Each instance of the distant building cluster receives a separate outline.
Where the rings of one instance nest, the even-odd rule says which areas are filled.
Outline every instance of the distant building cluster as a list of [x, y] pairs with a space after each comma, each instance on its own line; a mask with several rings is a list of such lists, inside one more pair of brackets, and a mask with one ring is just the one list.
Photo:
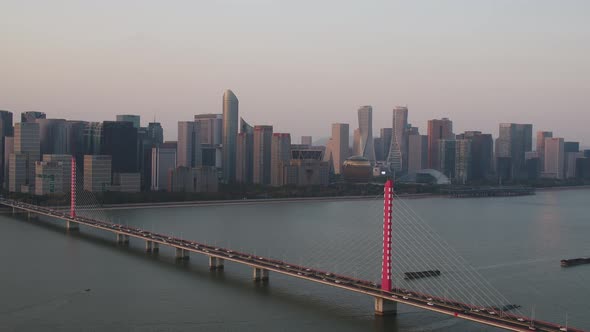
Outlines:
[[387, 175], [405, 181], [460, 184], [495, 181], [532, 180], [542, 178], [561, 180], [570, 179], [590, 179], [590, 150], [581, 151], [579, 143], [567, 141], [549, 131], [537, 131], [533, 146], [533, 124], [503, 123], [499, 125], [499, 138], [476, 130], [457, 134], [453, 130], [453, 122], [447, 118], [428, 120], [426, 135], [421, 135], [418, 128], [410, 125], [408, 107], [393, 107], [391, 127], [380, 128], [378, 137], [373, 137], [373, 108], [368, 105], [358, 108], [358, 128], [352, 130], [348, 123], [334, 123], [331, 127], [331, 136], [325, 146], [313, 146], [311, 136], [302, 136], [299, 144], [294, 143], [290, 134], [273, 132], [273, 125], [251, 125], [239, 116], [239, 100], [231, 90], [226, 90], [222, 96], [222, 114], [197, 114], [191, 121], [178, 121], [178, 136], [176, 141], [164, 141], [163, 127], [155, 121], [142, 128], [139, 115], [118, 115], [115, 121], [91, 122], [47, 118], [43, 112], [23, 112], [19, 122], [13, 124], [13, 113], [0, 110], [0, 182], [5, 190], [40, 195], [70, 192], [72, 162], [76, 164], [84, 190], [91, 192], [119, 191], [124, 192], [157, 191], [184, 192], [217, 192], [221, 183], [236, 183], [271, 186], [328, 186], [334, 175], [346, 182], [369, 182], [374, 176]]
[[503, 123], [499, 125], [499, 137], [494, 141], [492, 135], [476, 131], [468, 131], [458, 134], [453, 132], [453, 122], [448, 118], [428, 120], [426, 135], [421, 135], [418, 128], [408, 123], [408, 107], [393, 107], [391, 128], [380, 128], [380, 137], [372, 137], [372, 106], [361, 106], [358, 111], [358, 128], [353, 130], [353, 140], [351, 149], [348, 142], [350, 133], [349, 124], [339, 123], [332, 124], [332, 134], [326, 146], [325, 160], [329, 161], [331, 173], [340, 174], [346, 181], [366, 182], [376, 175], [387, 175], [411, 182], [452, 183], [460, 184], [495, 181], [511, 181], [534, 180], [543, 178], [560, 180], [573, 179], [590, 179], [590, 150], [580, 151], [579, 142], [567, 142], [562, 138], [554, 138], [552, 133], [547, 131], [538, 131], [536, 138], [536, 147], [533, 151], [533, 124]]

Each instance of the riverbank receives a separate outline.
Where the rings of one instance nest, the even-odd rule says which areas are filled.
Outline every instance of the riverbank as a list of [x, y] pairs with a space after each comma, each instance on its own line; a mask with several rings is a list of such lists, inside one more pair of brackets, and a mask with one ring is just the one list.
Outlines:
[[[317, 202], [344, 201], [357, 201], [381, 199], [381, 195], [377, 196], [351, 196], [313, 197], [291, 198], [278, 198], [256, 199], [228, 200], [194, 201], [166, 202], [156, 203], [136, 203], [106, 204], [101, 207], [106, 210], [137, 209], [170, 208], [186, 207], [207, 206], [236, 205], [269, 204], [286, 203]], [[427, 193], [423, 194], [399, 194], [398, 197], [406, 199], [417, 199], [421, 198], [443, 196], [438, 194]]]

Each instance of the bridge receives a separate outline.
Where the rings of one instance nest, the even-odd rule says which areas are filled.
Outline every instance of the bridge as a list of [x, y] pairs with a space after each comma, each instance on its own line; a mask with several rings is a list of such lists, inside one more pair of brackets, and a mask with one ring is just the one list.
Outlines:
[[128, 244], [131, 239], [145, 243], [145, 251], [150, 252], [158, 252], [161, 246], [173, 247], [177, 260], [188, 260], [191, 253], [207, 256], [210, 270], [222, 270], [227, 262], [243, 265], [252, 269], [252, 277], [255, 282], [265, 282], [269, 280], [271, 272], [309, 281], [373, 297], [375, 304], [374, 310], [376, 315], [396, 315], [398, 303], [478, 323], [511, 331], [570, 331], [581, 332], [581, 330], [527, 317], [521, 314], [512, 313], [511, 307], [499, 307], [489, 304], [475, 303], [392, 285], [392, 237], [393, 231], [392, 227], [394, 194], [392, 180], [387, 181], [384, 188], [384, 200], [381, 283], [366, 280], [272, 258], [192, 241], [128, 226], [99, 220], [90, 217], [78, 215], [76, 203], [77, 196], [75, 164], [73, 159], [72, 164], [72, 185], [69, 212], [54, 208], [46, 207], [0, 197], [0, 204], [13, 209], [12, 213], [25, 212], [29, 217], [41, 216], [65, 222], [65, 227], [71, 231], [79, 231], [80, 225], [112, 233], [118, 243]]

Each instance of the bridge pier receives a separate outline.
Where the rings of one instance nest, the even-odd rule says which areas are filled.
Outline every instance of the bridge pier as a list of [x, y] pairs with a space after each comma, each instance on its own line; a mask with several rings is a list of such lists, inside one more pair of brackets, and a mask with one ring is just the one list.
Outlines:
[[189, 251], [180, 248], [176, 248], [175, 252], [176, 252], [175, 256], [176, 260], [189, 260], [190, 256], [189, 255]]
[[126, 245], [129, 244], [129, 235], [121, 234], [123, 233], [117, 233], [117, 243]]
[[224, 259], [211, 256], [209, 256], [209, 268], [211, 271], [216, 270], [223, 270], [224, 268]]
[[392, 301], [383, 299], [379, 297], [375, 297], [375, 315], [384, 316], [389, 316], [396, 315], [397, 313], [397, 302]]
[[153, 242], [148, 240], [146, 240], [145, 244], [145, 248], [146, 252], [150, 253], [152, 252]]
[[253, 280], [256, 282], [261, 282], [259, 281], [268, 282], [269, 278], [269, 271], [265, 269], [255, 268], [254, 266], [253, 271]]
[[159, 243], [156, 242], [152, 242], [152, 253], [158, 253], [159, 251]]
[[70, 220], [66, 220], [66, 229], [69, 231], [75, 231], [79, 230], [79, 223], [74, 222]]

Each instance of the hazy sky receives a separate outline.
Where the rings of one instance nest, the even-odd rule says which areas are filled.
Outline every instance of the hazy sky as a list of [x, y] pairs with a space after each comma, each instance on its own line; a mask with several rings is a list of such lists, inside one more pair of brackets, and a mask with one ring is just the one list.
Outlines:
[[55, 0], [49, 1], [3, 0], [0, 4], [0, 108], [18, 113], [28, 110], [44, 111], [50, 117], [91, 120], [109, 120], [122, 113], [140, 114], [144, 125], [155, 116], [164, 125], [166, 139], [175, 139], [178, 120], [189, 120], [197, 113], [221, 113], [222, 90], [230, 87], [240, 99], [240, 115], [252, 124], [273, 124], [276, 132], [291, 132], [296, 143], [301, 135], [328, 136], [331, 122], [346, 122], [357, 127], [356, 111], [360, 105], [372, 105], [374, 109], [374, 128], [391, 127], [391, 108], [396, 105], [409, 105], [410, 122], [426, 133], [426, 121], [431, 118], [449, 117], [454, 121], [455, 132], [471, 129], [497, 133], [498, 122], [534, 123], [534, 130], [549, 129], [556, 135], [590, 144], [590, 0], [522, 1], [515, 0], [397, 1], [307, 1], [251, 0], [175, 1]]

